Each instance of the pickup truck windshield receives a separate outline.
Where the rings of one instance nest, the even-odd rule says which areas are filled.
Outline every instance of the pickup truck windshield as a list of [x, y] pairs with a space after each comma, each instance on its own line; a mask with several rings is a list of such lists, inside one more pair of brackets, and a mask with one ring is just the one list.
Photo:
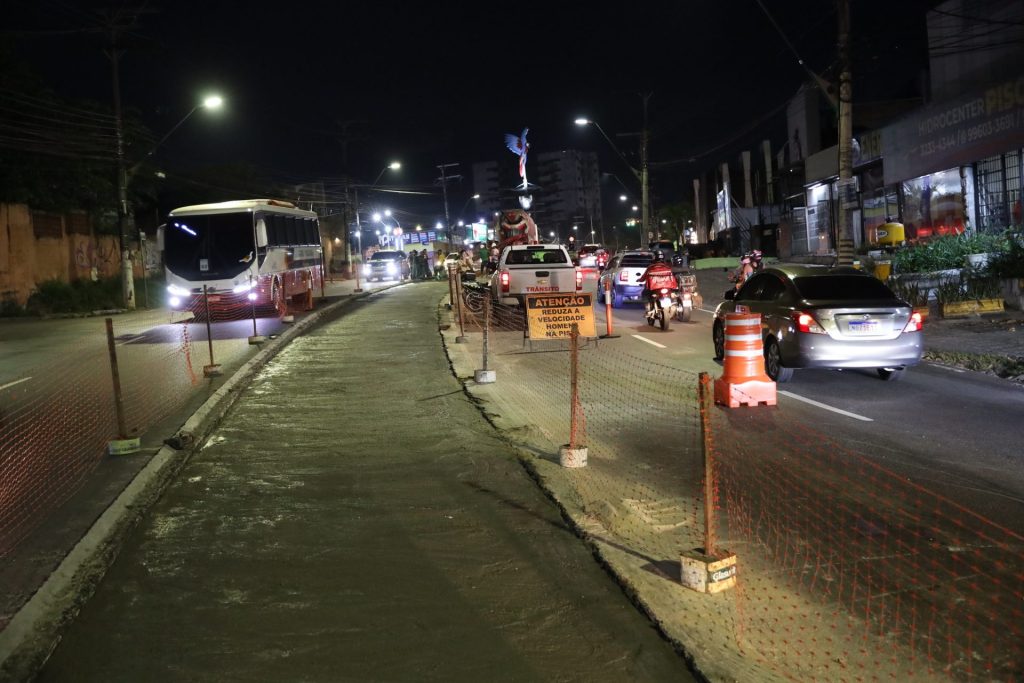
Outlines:
[[523, 249], [509, 251], [505, 261], [506, 265], [569, 265], [570, 261], [566, 257], [565, 252], [559, 249]]

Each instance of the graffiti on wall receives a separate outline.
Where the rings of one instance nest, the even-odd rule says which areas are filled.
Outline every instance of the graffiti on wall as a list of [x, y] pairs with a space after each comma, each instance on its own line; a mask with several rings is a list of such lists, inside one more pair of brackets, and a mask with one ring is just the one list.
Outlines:
[[117, 252], [114, 246], [112, 245], [105, 249], [102, 245], [90, 241], [86, 243], [80, 243], [75, 250], [75, 263], [78, 268], [87, 270], [93, 268], [101, 269], [116, 262]]

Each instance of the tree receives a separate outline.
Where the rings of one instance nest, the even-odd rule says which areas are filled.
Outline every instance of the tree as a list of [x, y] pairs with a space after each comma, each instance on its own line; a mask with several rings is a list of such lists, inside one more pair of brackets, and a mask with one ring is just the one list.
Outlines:
[[672, 239], [680, 243], [684, 242], [686, 229], [693, 226], [694, 213], [693, 204], [683, 201], [663, 206], [659, 211], [657, 218], [658, 222], [665, 221], [661, 226], [663, 235], [670, 235]]

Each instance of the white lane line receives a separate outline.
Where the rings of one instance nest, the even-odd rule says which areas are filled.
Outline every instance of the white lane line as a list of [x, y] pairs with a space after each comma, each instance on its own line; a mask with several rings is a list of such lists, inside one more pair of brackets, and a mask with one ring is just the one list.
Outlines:
[[634, 334], [633, 337], [654, 346], [662, 349], [667, 348], [666, 346], [656, 342], [648, 339], [640, 335]]
[[785, 391], [780, 390], [776, 393], [782, 394], [789, 397], [830, 411], [859, 420], [869, 422], [873, 421], [873, 419], [830, 406], [826, 404]]
[[26, 377], [0, 386], [0, 391], [32, 379], [32, 377]]

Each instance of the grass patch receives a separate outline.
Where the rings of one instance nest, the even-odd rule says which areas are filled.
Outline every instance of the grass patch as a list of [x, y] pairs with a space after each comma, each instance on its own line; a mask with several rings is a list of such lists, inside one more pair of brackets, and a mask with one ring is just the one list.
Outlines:
[[1000, 377], [1024, 383], [1024, 357], [1011, 357], [996, 355], [931, 350], [924, 353], [924, 359], [950, 366], [993, 374]]

